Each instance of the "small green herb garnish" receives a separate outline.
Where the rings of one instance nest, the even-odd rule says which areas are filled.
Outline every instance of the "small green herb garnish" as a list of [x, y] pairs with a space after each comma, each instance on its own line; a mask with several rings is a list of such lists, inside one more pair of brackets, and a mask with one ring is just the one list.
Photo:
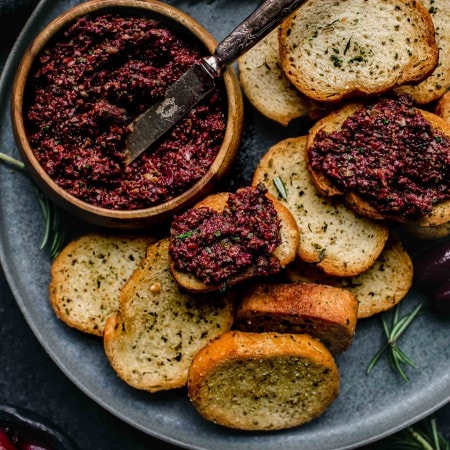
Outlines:
[[[35, 191], [45, 222], [45, 231], [40, 245], [40, 249], [48, 248], [51, 259], [56, 257], [64, 244], [65, 233], [60, 221], [60, 214], [59, 210], [40, 190], [35, 187]], [[25, 167], [24, 163], [0, 151], [0, 161], [4, 162], [14, 168], [25, 171]]]
[[367, 369], [367, 374], [371, 374], [370, 373], [385, 351], [385, 350], [389, 350], [390, 363], [393, 371], [398, 373], [405, 381], [408, 381], [401, 364], [406, 364], [416, 369], [416, 365], [411, 360], [398, 346], [397, 342], [399, 338], [421, 311], [423, 305], [421, 302], [412, 312], [401, 318], [400, 317], [400, 307], [399, 303], [395, 308], [392, 317], [391, 329], [390, 330], [384, 317], [381, 317], [383, 327], [387, 342], [379, 350], [372, 359]]
[[387, 450], [403, 449], [408, 450], [418, 449], [419, 450], [450, 450], [450, 443], [439, 431], [437, 427], [437, 422], [435, 418], [428, 418], [413, 427], [409, 427], [397, 433], [387, 440], [386, 444], [383, 448]]
[[175, 236], [175, 239], [184, 239], [188, 238], [192, 236], [199, 231], [195, 230], [191, 230], [184, 233], [178, 234], [180, 235]]
[[280, 176], [276, 176], [273, 180], [273, 182], [280, 196], [285, 200], [287, 200], [287, 191], [284, 183]]

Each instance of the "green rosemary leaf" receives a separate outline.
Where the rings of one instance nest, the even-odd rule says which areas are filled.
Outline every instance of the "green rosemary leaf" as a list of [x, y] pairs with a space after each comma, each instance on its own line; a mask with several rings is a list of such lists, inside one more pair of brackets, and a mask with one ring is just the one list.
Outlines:
[[450, 443], [439, 431], [437, 427], [437, 422], [435, 418], [427, 418], [416, 425], [405, 429], [395, 434], [384, 443], [383, 447], [387, 450], [401, 449], [412, 450], [416, 449], [421, 450], [450, 450]]
[[388, 347], [388, 343], [385, 343], [378, 351], [374, 356], [368, 366], [366, 372], [367, 374], [371, 374], [370, 373], [384, 352]]
[[401, 361], [397, 354], [398, 348], [397, 346], [393, 346], [391, 347], [390, 358], [390, 363], [393, 371], [399, 374], [404, 381], [407, 383], [408, 379], [401, 365]]
[[25, 168], [25, 164], [21, 161], [14, 158], [2, 152], [0, 152], [0, 160], [12, 166], [17, 169], [22, 170], [26, 169]]
[[397, 342], [400, 337], [406, 330], [421, 311], [423, 304], [422, 302], [416, 306], [412, 312], [401, 318], [400, 317], [400, 306], [399, 304], [393, 309], [392, 316], [391, 325], [390, 328], [384, 316], [381, 316], [381, 321], [385, 337], [386, 337], [386, 342], [370, 361], [366, 373], [369, 375], [373, 368], [380, 359], [385, 350], [389, 349], [389, 360], [392, 370], [400, 375], [404, 381], [409, 381], [403, 369], [402, 365], [405, 364], [413, 368], [417, 368], [413, 361], [398, 347]]
[[287, 200], [287, 191], [284, 183], [281, 177], [280, 176], [276, 176], [273, 180], [273, 182], [280, 196], [285, 200]]
[[399, 360], [410, 366], [414, 368], [418, 368], [417, 367], [413, 361], [397, 346], [394, 347], [397, 356]]
[[408, 328], [410, 324], [419, 313], [422, 309], [423, 303], [420, 303], [410, 314], [404, 317], [400, 320], [398, 322], [393, 328], [392, 330], [391, 339], [395, 341], [399, 338], [404, 331]]

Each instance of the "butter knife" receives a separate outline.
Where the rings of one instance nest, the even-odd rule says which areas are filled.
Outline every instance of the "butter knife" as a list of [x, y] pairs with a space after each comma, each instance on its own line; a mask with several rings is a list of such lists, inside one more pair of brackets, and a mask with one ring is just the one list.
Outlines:
[[131, 132], [126, 140], [125, 159], [127, 164], [131, 163], [193, 108], [200, 101], [213, 90], [225, 67], [232, 63], [276, 27], [280, 22], [301, 5], [306, 0], [267, 0], [240, 24], [222, 41], [218, 45], [213, 55], [202, 59], [199, 63], [195, 64], [172, 85], [168, 88], [163, 99], [153, 105], [130, 124]]

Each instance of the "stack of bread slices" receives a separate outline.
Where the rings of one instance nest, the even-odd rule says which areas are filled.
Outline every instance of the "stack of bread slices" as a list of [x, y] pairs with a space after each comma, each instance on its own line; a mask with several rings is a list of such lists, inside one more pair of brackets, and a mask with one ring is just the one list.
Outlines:
[[[385, 96], [408, 94], [414, 100], [414, 111], [450, 141], [450, 128], [444, 115], [446, 91], [450, 85], [449, 9], [443, 0], [382, 0], [369, 2], [362, 0], [308, 0], [278, 28], [238, 60], [242, 88], [255, 109], [283, 126], [302, 116], [320, 118], [307, 135], [290, 137], [272, 146], [257, 165], [249, 190], [263, 185], [281, 226], [280, 243], [270, 256], [277, 259], [280, 271], [274, 276], [259, 277], [256, 265], [220, 284], [209, 284], [177, 266], [170, 251], [173, 235], [158, 240], [142, 236], [125, 237], [116, 234], [84, 236], [67, 246], [52, 264], [51, 303], [57, 315], [69, 325], [87, 333], [102, 335], [106, 356], [119, 377], [137, 389], [153, 392], [186, 386], [193, 405], [204, 418], [222, 426], [245, 430], [276, 430], [298, 426], [321, 416], [338, 396], [340, 376], [335, 358], [352, 344], [357, 322], [392, 308], [406, 296], [412, 284], [413, 268], [409, 255], [392, 229], [406, 223], [410, 232], [432, 237], [448, 234], [449, 200], [434, 203], [432, 212], [416, 220], [406, 219], [400, 214], [382, 214], [360, 196], [338, 189], [330, 179], [310, 165], [308, 150], [314, 145], [316, 136], [340, 130], [344, 121], [362, 108]], [[222, 214], [231, 193], [222, 192], [208, 197], [193, 207]]]

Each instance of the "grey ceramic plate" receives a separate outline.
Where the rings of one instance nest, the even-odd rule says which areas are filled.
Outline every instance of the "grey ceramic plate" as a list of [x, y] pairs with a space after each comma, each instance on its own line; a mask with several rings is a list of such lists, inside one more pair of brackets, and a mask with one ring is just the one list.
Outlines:
[[[80, 389], [113, 414], [146, 433], [183, 447], [199, 449], [303, 449], [316, 450], [354, 448], [392, 433], [426, 416], [450, 400], [450, 368], [449, 321], [438, 318], [429, 312], [419, 317], [402, 339], [402, 348], [419, 365], [416, 370], [406, 370], [411, 380], [407, 384], [390, 370], [387, 360], [383, 358], [369, 377], [365, 372], [370, 359], [380, 345], [382, 332], [378, 318], [360, 321], [353, 346], [338, 359], [341, 375], [341, 392], [339, 398], [323, 416], [309, 424], [292, 430], [270, 433], [236, 432], [213, 425], [200, 418], [189, 403], [184, 390], [152, 395], [132, 389], [118, 379], [104, 356], [101, 341], [70, 329], [56, 319], [49, 306], [47, 290], [50, 262], [46, 252], [39, 250], [44, 224], [33, 187], [26, 175], [0, 165], [0, 245], [1, 263], [18, 304], [37, 338], [59, 367]], [[14, 156], [18, 156], [13, 140], [9, 117], [9, 104], [12, 79], [19, 60], [35, 34], [56, 15], [78, 2], [71, 0], [57, 1], [42, 0], [18, 40], [7, 62], [0, 84], [0, 122], [1, 150]], [[244, 138], [235, 168], [227, 187], [231, 189], [248, 184], [259, 157], [274, 143], [285, 137], [298, 134], [302, 123], [282, 128], [263, 119], [248, 106]], [[259, 3], [255, 0], [236, 1], [230, 0], [187, 0], [170, 2], [195, 17], [221, 39]], [[422, 298], [415, 287], [403, 302], [403, 312], [411, 310]], [[69, 233], [78, 234], [88, 229], [86, 225], [70, 219]], [[412, 253], [422, 250], [410, 244]]]

